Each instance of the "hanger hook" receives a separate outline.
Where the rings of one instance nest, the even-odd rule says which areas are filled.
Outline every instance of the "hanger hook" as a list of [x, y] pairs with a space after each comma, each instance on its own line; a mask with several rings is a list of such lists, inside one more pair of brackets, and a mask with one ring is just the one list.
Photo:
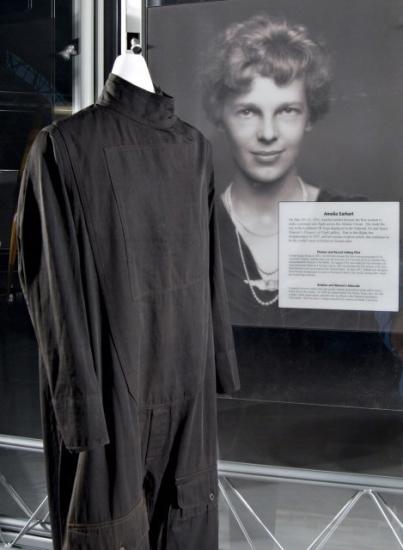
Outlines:
[[142, 48], [138, 39], [133, 37], [133, 38], [130, 39], [130, 50], [135, 54], [139, 54], [142, 52]]

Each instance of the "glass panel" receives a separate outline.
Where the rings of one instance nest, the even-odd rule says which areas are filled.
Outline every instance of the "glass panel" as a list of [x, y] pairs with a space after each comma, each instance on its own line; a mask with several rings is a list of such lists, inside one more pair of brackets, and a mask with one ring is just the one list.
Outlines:
[[6, 0], [1, 2], [0, 7], [0, 16], [6, 15], [9, 16], [19, 14], [27, 11], [31, 9], [32, 5], [32, 0]]
[[[20, 176], [30, 146], [39, 130], [53, 121], [72, 113], [73, 72], [70, 46], [73, 42], [73, 5], [69, 0], [2, 0], [0, 7], [0, 504], [0, 530], [13, 531], [12, 539], [47, 495], [43, 454], [39, 452], [21, 451], [4, 446], [4, 435], [41, 438], [42, 434], [40, 415], [37, 345], [31, 323], [18, 281], [16, 256], [11, 230], [18, 195]], [[35, 533], [49, 538], [49, 526], [35, 525]], [[45, 518], [47, 509], [45, 504], [38, 519]], [[12, 540], [8, 535], [5, 540]]]
[[[403, 163], [397, 144], [403, 141], [403, 111], [399, 102], [403, 89], [403, 71], [400, 59], [403, 37], [399, 24], [403, 16], [401, 0], [333, 2], [286, 0], [235, 0], [149, 8], [148, 13], [149, 67], [156, 82], [176, 99], [177, 114], [201, 130], [213, 145], [222, 251], [242, 388], [232, 399], [219, 399], [220, 454], [224, 460], [401, 476], [403, 389], [401, 339], [402, 325], [400, 312], [362, 305], [348, 309], [345, 302], [331, 310], [323, 299], [318, 307], [278, 307], [278, 205], [283, 202], [327, 203], [331, 212], [342, 201], [348, 209], [363, 202], [375, 204], [381, 217], [384, 202], [401, 203]], [[279, 25], [272, 18], [284, 20], [283, 31], [308, 48], [316, 63], [308, 66], [284, 42], [279, 41]], [[361, 271], [358, 283], [364, 289], [376, 289], [382, 279]], [[326, 252], [343, 250], [332, 233]], [[399, 266], [398, 247], [383, 259]], [[271, 17], [271, 22], [251, 19], [259, 13]], [[337, 284], [333, 270], [324, 282]], [[401, 274], [392, 283], [397, 296]], [[347, 273], [346, 287], [352, 282], [352, 267]], [[224, 31], [236, 22], [225, 37]]]
[[71, 114], [72, 96], [72, 58], [62, 54], [72, 39], [72, 5], [65, 0], [37, 0], [27, 3], [10, 1], [2, 2], [3, 11], [0, 17], [1, 36], [0, 49], [1, 60], [0, 69], [0, 237], [0, 284], [1, 299], [0, 310], [0, 356], [2, 360], [0, 374], [3, 382], [0, 386], [1, 397], [0, 432], [5, 433], [38, 437], [40, 433], [39, 410], [39, 397], [37, 389], [37, 357], [36, 344], [28, 315], [20, 289], [16, 269], [16, 262], [9, 256], [12, 221], [18, 195], [19, 172], [23, 167], [27, 152], [37, 132], [54, 119]]

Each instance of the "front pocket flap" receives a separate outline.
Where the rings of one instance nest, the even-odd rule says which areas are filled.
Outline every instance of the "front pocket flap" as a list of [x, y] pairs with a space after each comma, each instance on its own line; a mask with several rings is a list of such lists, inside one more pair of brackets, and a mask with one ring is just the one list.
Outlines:
[[185, 477], [177, 478], [176, 482], [178, 506], [181, 508], [193, 507], [214, 502], [217, 498], [218, 494], [218, 486], [217, 469], [211, 469], [189, 475]]

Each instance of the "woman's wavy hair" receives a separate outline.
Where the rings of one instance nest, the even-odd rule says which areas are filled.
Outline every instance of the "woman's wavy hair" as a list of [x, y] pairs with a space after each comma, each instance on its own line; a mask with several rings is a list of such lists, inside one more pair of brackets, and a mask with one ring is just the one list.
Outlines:
[[227, 97], [247, 92], [255, 76], [271, 77], [278, 86], [286, 85], [297, 79], [304, 78], [310, 122], [314, 123], [325, 115], [329, 108], [330, 84], [331, 77], [329, 57], [322, 45], [309, 37], [307, 29], [301, 25], [292, 25], [282, 19], [272, 18], [265, 14], [261, 14], [228, 26], [215, 40], [205, 61], [202, 72], [203, 104], [209, 118], [216, 124], [220, 124], [222, 106]]

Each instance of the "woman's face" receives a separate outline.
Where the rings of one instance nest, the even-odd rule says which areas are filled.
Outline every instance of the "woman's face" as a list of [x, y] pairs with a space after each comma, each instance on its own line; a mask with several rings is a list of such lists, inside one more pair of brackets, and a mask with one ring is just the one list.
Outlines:
[[222, 113], [222, 125], [228, 137], [234, 159], [238, 169], [248, 181], [263, 183], [280, 181], [294, 171], [300, 148], [305, 132], [309, 127], [309, 116], [304, 81], [299, 79], [280, 87], [270, 78], [258, 76], [253, 80], [249, 91], [229, 98], [224, 103]]

